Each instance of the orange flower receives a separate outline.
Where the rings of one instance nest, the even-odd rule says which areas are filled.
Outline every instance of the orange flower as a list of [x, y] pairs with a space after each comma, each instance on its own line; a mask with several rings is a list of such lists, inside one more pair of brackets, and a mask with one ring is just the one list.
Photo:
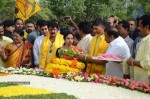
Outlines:
[[52, 58], [50, 61], [50, 63], [54, 63], [54, 59], [56, 58]]
[[79, 61], [75, 60], [72, 60], [70, 65], [72, 68], [76, 68], [77, 66], [77, 62]]
[[60, 70], [57, 68], [53, 68], [52, 73], [54, 75], [58, 76], [60, 74]]
[[76, 46], [71, 46], [72, 49], [76, 51], [83, 52], [82, 49]]
[[6, 76], [10, 74], [6, 74], [0, 73], [0, 76]]

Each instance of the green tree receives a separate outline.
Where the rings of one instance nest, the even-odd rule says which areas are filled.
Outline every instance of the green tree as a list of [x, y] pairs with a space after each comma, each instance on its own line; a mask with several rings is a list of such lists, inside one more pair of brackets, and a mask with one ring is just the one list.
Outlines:
[[51, 9], [48, 8], [48, 6], [47, 1], [43, 0], [40, 0], [39, 2], [40, 8], [41, 6], [41, 11], [38, 12], [29, 18], [31, 20], [37, 21], [38, 19], [42, 19], [49, 20], [57, 17], [52, 13]]
[[66, 16], [68, 15], [72, 17], [73, 19], [80, 20], [81, 16], [85, 15], [84, 14], [85, 7], [84, 2], [86, 0], [48, 0], [46, 1], [48, 5], [49, 10], [50, 8], [52, 12], [56, 17], [57, 15], [57, 18], [60, 18], [62, 16]]
[[[132, 15], [132, 11], [139, 5], [141, 5], [145, 13], [150, 13], [150, 0], [132, 0], [132, 3], [131, 0], [39, 0], [39, 4], [41, 8], [41, 11], [37, 13], [28, 19], [31, 19], [35, 21], [39, 19], [44, 19], [48, 20], [53, 19], [53, 18], [58, 19], [62, 16], [70, 15], [68, 16], [70, 16], [78, 23], [84, 20], [86, 20], [90, 21], [96, 18], [102, 17], [100, 18], [106, 19], [111, 15], [115, 15], [122, 19], [126, 19], [133, 18]], [[2, 21], [6, 19], [14, 19], [15, 17], [14, 13], [16, 0], [0, 0], [0, 13], [1, 13], [0, 17], [0, 21]]]
[[16, 9], [12, 9], [15, 7], [15, 0], [0, 0], [0, 11], [1, 15], [0, 16], [0, 20], [1, 22], [6, 19], [14, 19], [15, 15], [14, 17], [14, 10]]

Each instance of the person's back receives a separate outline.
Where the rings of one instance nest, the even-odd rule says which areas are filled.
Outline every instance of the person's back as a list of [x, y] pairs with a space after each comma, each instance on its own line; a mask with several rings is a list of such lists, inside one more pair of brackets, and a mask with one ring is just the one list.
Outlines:
[[[106, 52], [108, 54], [112, 54], [117, 56], [123, 59], [131, 57], [130, 56], [130, 51], [127, 44], [126, 43], [123, 38], [119, 36], [119, 37], [115, 39], [110, 43], [108, 48]], [[122, 78], [123, 78], [123, 66], [120, 62], [119, 64], [114, 62], [108, 62], [106, 65], [106, 75], [112, 76], [116, 76]]]
[[78, 43], [77, 46], [82, 49], [84, 53], [88, 53], [89, 51], [90, 44], [93, 37], [92, 37], [90, 33], [91, 31], [91, 23], [87, 22], [82, 22], [79, 24], [79, 28], [81, 33], [79, 34], [83, 37], [82, 38]]
[[135, 58], [137, 51], [139, 43], [143, 37], [144, 36], [140, 35], [134, 40], [132, 51], [132, 53], [131, 53], [133, 58]]

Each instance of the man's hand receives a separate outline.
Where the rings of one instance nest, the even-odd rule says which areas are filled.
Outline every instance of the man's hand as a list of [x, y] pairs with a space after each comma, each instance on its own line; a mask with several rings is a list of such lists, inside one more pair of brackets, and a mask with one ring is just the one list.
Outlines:
[[132, 66], [134, 60], [131, 56], [127, 61], [127, 64], [131, 66]]
[[5, 48], [2, 46], [0, 46], [0, 56], [3, 56], [5, 52]]
[[83, 59], [87, 56], [84, 54], [77, 54], [73, 57], [79, 59]]

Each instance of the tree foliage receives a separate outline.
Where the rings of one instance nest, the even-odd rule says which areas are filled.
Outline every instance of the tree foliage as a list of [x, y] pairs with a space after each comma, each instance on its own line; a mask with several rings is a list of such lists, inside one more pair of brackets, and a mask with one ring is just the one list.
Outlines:
[[14, 17], [14, 13], [15, 9], [13, 9], [15, 5], [15, 0], [0, 0], [0, 21], [7, 19], [14, 19], [15, 15]]
[[[101, 17], [101, 18], [106, 19], [111, 15], [115, 15], [122, 19], [127, 19], [132, 18], [132, 11], [139, 5], [141, 5], [143, 9], [146, 14], [150, 14], [150, 0], [39, 0], [39, 3], [42, 10], [36, 14], [29, 18], [33, 20], [44, 19], [49, 20], [53, 18], [58, 19], [62, 16], [66, 16], [68, 15], [72, 17], [77, 23], [82, 21], [85, 20], [91, 21], [93, 19]], [[1, 21], [7, 19], [13, 19], [15, 18], [14, 13], [15, 4], [16, 0], [0, 0], [0, 14], [1, 12], [0, 19]]]

